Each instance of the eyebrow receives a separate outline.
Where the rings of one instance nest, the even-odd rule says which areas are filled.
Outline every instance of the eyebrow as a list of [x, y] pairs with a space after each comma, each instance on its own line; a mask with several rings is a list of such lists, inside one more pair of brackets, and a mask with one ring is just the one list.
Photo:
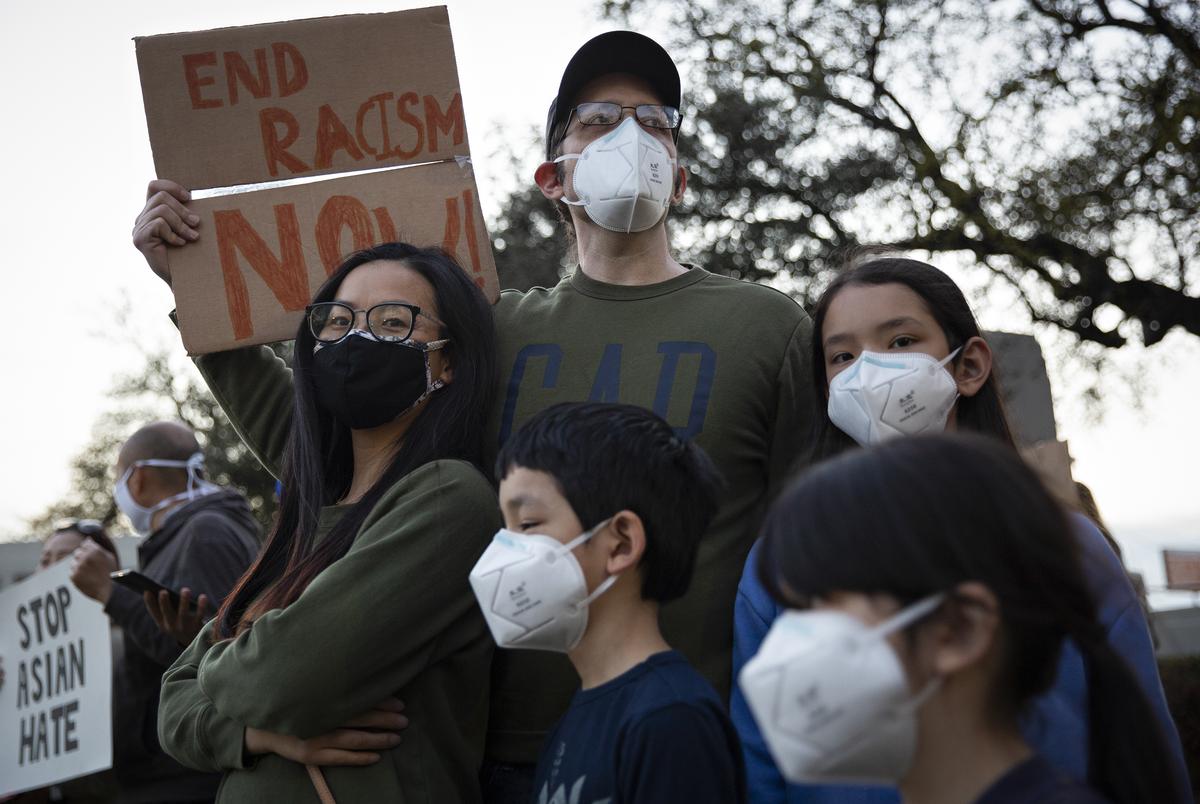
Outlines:
[[[396, 298], [398, 299], [387, 299], [365, 307], [356, 309], [365, 309], [382, 304], [404, 304], [419, 308], [422, 313], [428, 314], [427, 310], [414, 302], [409, 301]], [[356, 303], [343, 298], [338, 297], [331, 300], [331, 302], [342, 304], [355, 309]]]
[[504, 504], [503, 508], [516, 509], [528, 504], [535, 504], [540, 502], [535, 495], [527, 494], [521, 494], [507, 500]]
[[[878, 332], [894, 329], [909, 324], [922, 324], [919, 320], [910, 316], [901, 316], [889, 320], [882, 323], [874, 329]], [[822, 343], [825, 348], [842, 343], [853, 339], [849, 333], [838, 333], [826, 338]]]
[[888, 320], [879, 325], [876, 329], [878, 331], [893, 329], [908, 324], [918, 324], [922, 323], [915, 318], [910, 316], [902, 316]]

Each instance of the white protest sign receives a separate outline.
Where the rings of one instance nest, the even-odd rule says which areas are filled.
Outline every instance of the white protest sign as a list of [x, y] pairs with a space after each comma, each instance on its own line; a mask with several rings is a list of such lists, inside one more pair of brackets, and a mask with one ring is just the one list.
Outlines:
[[100, 604], [81, 594], [70, 581], [70, 560], [62, 562], [0, 592], [0, 650], [5, 676], [0, 692], [0, 796], [40, 787], [111, 767], [111, 650], [110, 623]]

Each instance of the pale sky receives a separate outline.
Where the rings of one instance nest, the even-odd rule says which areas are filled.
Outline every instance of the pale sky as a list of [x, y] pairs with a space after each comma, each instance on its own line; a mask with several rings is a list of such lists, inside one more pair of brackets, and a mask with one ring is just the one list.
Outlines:
[[[169, 291], [148, 270], [130, 242], [131, 223], [143, 204], [146, 182], [154, 175], [132, 42], [134, 36], [347, 13], [391, 11], [429, 3], [307, 0], [173, 4], [135, 0], [118, 5], [72, 2], [6, 3], [0, 11], [0, 95], [6, 102], [0, 149], [9, 159], [0, 188], [0, 233], [8, 250], [9, 298], [18, 300], [0, 349], [4, 393], [0, 401], [0, 539], [22, 535], [25, 521], [66, 492], [70, 459], [85, 445], [115, 375], [141, 367], [134, 340], [183, 348], [165, 314], [174, 306]], [[1117, 360], [1126, 369], [1145, 364], [1149, 389], [1143, 408], [1134, 410], [1120, 377], [1105, 384], [1105, 418], [1098, 425], [1080, 415], [1079, 390], [1052, 368], [1060, 435], [1070, 440], [1077, 478], [1090, 484], [1132, 567], [1145, 573], [1151, 585], [1162, 584], [1161, 547], [1200, 549], [1200, 501], [1196, 492], [1196, 400], [1200, 398], [1200, 340], [1177, 332], [1152, 350], [1128, 349]], [[494, 214], [506, 189], [531, 180], [495, 156], [506, 143], [528, 157], [525, 172], [531, 171], [539, 146], [536, 138], [563, 67], [576, 48], [591, 35], [615, 26], [596, 20], [595, 3], [542, 0], [449, 0], [450, 18], [478, 182], [485, 213]], [[984, 328], [1026, 331], [1008, 304], [976, 307]], [[1155, 595], [1156, 606], [1187, 605], [1188, 596]], [[126, 299], [132, 309], [123, 319], [115, 313]]]

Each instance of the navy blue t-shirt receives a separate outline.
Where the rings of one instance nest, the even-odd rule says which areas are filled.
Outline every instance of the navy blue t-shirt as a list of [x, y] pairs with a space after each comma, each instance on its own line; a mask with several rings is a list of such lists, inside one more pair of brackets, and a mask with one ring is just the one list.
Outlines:
[[1075, 781], [1063, 772], [1055, 768], [1037, 754], [1011, 769], [992, 785], [977, 799], [975, 804], [1107, 804], [1107, 800], [1089, 788]]
[[548, 737], [536, 767], [533, 804], [673, 804], [686, 801], [692, 804], [737, 804], [745, 801], [745, 786], [740, 745], [728, 716], [712, 686], [676, 650], [659, 653], [605, 684], [576, 693], [568, 709]]

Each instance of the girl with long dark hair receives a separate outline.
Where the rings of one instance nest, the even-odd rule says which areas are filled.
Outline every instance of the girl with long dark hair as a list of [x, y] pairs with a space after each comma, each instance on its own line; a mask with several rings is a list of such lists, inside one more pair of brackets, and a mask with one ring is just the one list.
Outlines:
[[[740, 684], [776, 758], [788, 777], [898, 784], [905, 804], [970, 803], [985, 804], [1137, 804], [1186, 800], [1170, 770], [1164, 735], [1137, 680], [1106, 639], [1066, 515], [1018, 454], [989, 437], [941, 434], [917, 436], [835, 458], [810, 470], [777, 500], [766, 521], [757, 570], [767, 591], [789, 610], [776, 621], [758, 653], [741, 671]], [[1089, 669], [1087, 748], [1093, 773], [1088, 787], [1040, 757], [1018, 727], [1022, 712], [1054, 683], [1059, 656], [1068, 637], [1081, 648]]]
[[[812, 459], [818, 461], [854, 448], [908, 435], [957, 430], [981, 434], [1016, 453], [993, 367], [993, 356], [960, 289], [948, 276], [930, 264], [867, 252], [865, 261], [853, 262], [826, 287], [815, 308], [811, 358], [813, 390], [819, 401], [812, 440]], [[1068, 519], [1081, 551], [1086, 579], [1097, 601], [1100, 624], [1110, 647], [1132, 666], [1158, 717], [1170, 751], [1170, 766], [1178, 779], [1187, 781], [1182, 749], [1162, 691], [1149, 632], [1136, 595], [1121, 564], [1093, 523], [1074, 513]], [[1028, 743], [1056, 766], [1082, 781], [1095, 771], [1088, 756], [1089, 690], [1085, 658], [1073, 640], [1067, 642], [1053, 686], [1034, 699], [1021, 721]], [[769, 752], [736, 684], [731, 699], [731, 715], [743, 741], [751, 801], [815, 804], [895, 804], [896, 792], [885, 788], [788, 784]], [[735, 601], [734, 673], [757, 652], [772, 622], [783, 610], [762, 585], [754, 569], [758, 545], [750, 553]], [[911, 478], [895, 477], [901, 487]]]
[[283, 481], [279, 516], [256, 561], [221, 605], [217, 614], [163, 678], [158, 733], [164, 748], [185, 765], [224, 772], [219, 801], [328, 801], [476, 801], [479, 797], [476, 774], [483, 755], [491, 642], [468, 585], [467, 574], [499, 526], [495, 492], [481, 470], [483, 425], [496, 379], [491, 306], [463, 270], [442, 251], [392, 243], [361, 250], [345, 260], [316, 293], [297, 332], [292, 371], [265, 346], [206, 355], [196, 361], [210, 388], [259, 459]]

